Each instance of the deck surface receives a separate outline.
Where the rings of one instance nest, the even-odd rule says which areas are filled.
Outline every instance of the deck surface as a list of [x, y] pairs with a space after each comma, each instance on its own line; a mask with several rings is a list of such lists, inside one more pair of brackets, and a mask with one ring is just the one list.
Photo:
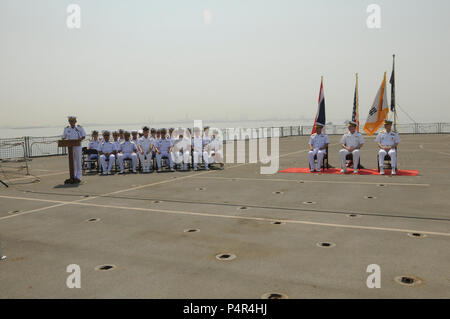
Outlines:
[[[67, 157], [35, 158], [30, 163], [31, 173], [39, 177], [39, 181], [21, 174], [0, 174], [0, 179], [11, 184], [8, 189], [0, 185], [0, 237], [3, 254], [8, 258], [0, 262], [0, 298], [259, 298], [267, 292], [280, 292], [291, 298], [450, 298], [450, 135], [403, 135], [399, 153], [399, 169], [419, 170], [419, 176], [367, 176], [276, 173], [272, 175], [261, 175], [259, 163], [230, 163], [222, 170], [102, 176], [84, 176], [82, 184], [76, 187], [63, 186], [62, 182], [67, 178]], [[280, 138], [280, 170], [292, 167], [307, 167], [307, 137]], [[361, 156], [362, 164], [368, 168], [376, 168], [376, 146], [373, 138], [367, 138]], [[372, 263], [381, 267], [381, 289], [370, 289], [366, 286], [367, 268]], [[68, 289], [66, 266], [77, 263], [81, 269], [81, 289]], [[340, 136], [330, 136], [330, 164], [339, 166], [338, 153]], [[415, 276], [423, 282], [413, 286], [401, 285], [394, 280], [398, 276]], [[215, 256], [221, 253], [235, 254], [236, 259], [221, 262]], [[113, 270], [103, 271], [94, 268], [107, 264], [117, 266]], [[329, 242], [336, 245], [329, 248], [318, 247], [318, 242]], [[426, 237], [410, 237], [408, 233], [420, 233]], [[199, 232], [184, 232], [188, 229], [199, 229]], [[92, 218], [98, 218], [98, 222], [88, 222]]]

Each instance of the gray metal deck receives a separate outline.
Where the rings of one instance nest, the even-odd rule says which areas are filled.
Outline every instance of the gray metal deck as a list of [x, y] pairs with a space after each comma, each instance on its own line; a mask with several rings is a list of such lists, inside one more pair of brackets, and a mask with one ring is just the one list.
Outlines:
[[[348, 176], [320, 174], [288, 174], [260, 175], [260, 164], [227, 164], [225, 170], [104, 176], [85, 176], [79, 187], [66, 187], [61, 185], [67, 175], [67, 159], [63, 157], [36, 158], [30, 164], [32, 174], [40, 176], [40, 182], [29, 183], [34, 177], [8, 176], [11, 188], [0, 187], [0, 236], [3, 252], [8, 258], [0, 262], [0, 298], [259, 298], [267, 292], [280, 292], [291, 298], [450, 298], [450, 135], [403, 135], [399, 155], [399, 169], [419, 169], [418, 177], [388, 176]], [[288, 137], [280, 139], [280, 169], [307, 166], [306, 147], [308, 137]], [[373, 138], [367, 138], [361, 157], [363, 166], [376, 169], [376, 147]], [[367, 267], [370, 263], [381, 266], [381, 288], [370, 289], [366, 287]], [[66, 266], [77, 263], [81, 268], [81, 289], [68, 289]], [[330, 163], [338, 167], [339, 136], [331, 136]], [[393, 278], [404, 275], [414, 276], [424, 280], [421, 284], [411, 286], [398, 284]], [[215, 259], [218, 253], [236, 254], [236, 258], [228, 262]], [[116, 269], [105, 271], [95, 270], [96, 265], [114, 264]], [[330, 242], [337, 245], [330, 248], [318, 247], [317, 242]], [[413, 231], [427, 236], [417, 238], [407, 235]], [[192, 228], [201, 230], [197, 232], [183, 232]], [[91, 218], [100, 218], [95, 222], [87, 222]]]

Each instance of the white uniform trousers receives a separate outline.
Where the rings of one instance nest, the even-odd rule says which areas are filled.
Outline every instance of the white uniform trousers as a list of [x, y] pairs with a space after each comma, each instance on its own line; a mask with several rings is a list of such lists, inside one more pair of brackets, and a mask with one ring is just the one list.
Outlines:
[[118, 157], [120, 169], [122, 172], [124, 169], [124, 160], [127, 159], [131, 159], [132, 163], [132, 170], [134, 171], [136, 170], [137, 158], [137, 154], [135, 153], [120, 153], [122, 154], [118, 154]]
[[194, 169], [196, 169], [198, 168], [198, 164], [200, 161], [202, 157], [205, 164], [205, 167], [207, 167], [208, 161], [208, 153], [205, 151], [195, 151], [194, 149], [193, 153], [194, 167]]
[[314, 156], [317, 155], [317, 170], [320, 171], [324, 156], [326, 154], [326, 150], [323, 150], [315, 149], [311, 151], [309, 151], [308, 156], [310, 164], [310, 169], [313, 170], [315, 169], [315, 165]]
[[152, 151], [151, 151], [147, 154], [146, 155], [144, 151], [144, 154], [139, 153], [139, 157], [142, 167], [142, 169], [144, 172], [149, 171], [152, 163]]
[[103, 155], [100, 155], [100, 163], [102, 167], [102, 171], [110, 173], [111, 171], [111, 169], [116, 158], [114, 154], [110, 154], [108, 160], [108, 167], [106, 166], [106, 162], [107, 158], [105, 154], [101, 154]]
[[183, 162], [183, 169], [187, 169], [187, 166], [190, 162], [190, 152], [188, 151], [181, 152], [179, 151], [175, 151], [177, 152], [172, 152], [174, 155], [174, 162], [177, 164], [182, 164]]
[[210, 153], [208, 157], [208, 162], [205, 161], [205, 168], [208, 164], [219, 163], [223, 163], [223, 155], [221, 150], [219, 150], [214, 152], [215, 154], [213, 157], [212, 154], [213, 152]]
[[345, 149], [341, 149], [339, 153], [339, 154], [341, 161], [341, 168], [345, 169], [346, 167], [346, 156], [351, 153], [353, 154], [353, 164], [354, 170], [358, 169], [359, 162], [360, 156], [360, 150], [358, 149], [353, 150], [353, 152], [349, 152], [349, 151]]
[[82, 150], [81, 146], [74, 146], [73, 149], [73, 154], [74, 174], [74, 178], [80, 179], [81, 181], [82, 173]]
[[161, 152], [161, 154], [157, 153], [156, 152], [156, 157], [158, 169], [161, 169], [161, 159], [164, 157], [168, 159], [169, 161], [169, 165], [172, 170], [173, 166], [173, 161], [172, 154], [168, 152]]
[[396, 168], [396, 149], [390, 149], [389, 152], [384, 151], [386, 150], [380, 149], [378, 155], [379, 153], [379, 165], [381, 170], [383, 170], [384, 164], [384, 159], [386, 155], [389, 155], [391, 158], [391, 164], [392, 168]]

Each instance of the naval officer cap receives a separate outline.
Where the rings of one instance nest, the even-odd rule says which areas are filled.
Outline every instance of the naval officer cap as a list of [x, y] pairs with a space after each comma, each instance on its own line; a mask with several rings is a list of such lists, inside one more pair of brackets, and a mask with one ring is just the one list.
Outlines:
[[325, 125], [321, 123], [316, 123], [315, 126], [317, 129], [318, 127], [323, 128]]
[[110, 133], [108, 130], [103, 130], [102, 133], [102, 135], [108, 135], [109, 137]]
[[357, 123], [353, 121], [348, 121], [348, 125], [349, 127], [352, 126], [357, 126]]
[[69, 121], [75, 120], [76, 122], [77, 118], [78, 117], [71, 115], [67, 116], [67, 117]]
[[390, 125], [394, 122], [393, 121], [386, 119], [385, 118], [384, 124], [386, 125]]
[[136, 130], [132, 130], [131, 132], [132, 134], [136, 134], [139, 132]]

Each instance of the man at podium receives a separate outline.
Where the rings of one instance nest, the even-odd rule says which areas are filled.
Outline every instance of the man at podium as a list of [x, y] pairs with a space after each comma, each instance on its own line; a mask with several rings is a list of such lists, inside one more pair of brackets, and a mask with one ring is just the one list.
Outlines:
[[[76, 124], [77, 120], [75, 116], [68, 116], [68, 120], [69, 124], [64, 130], [62, 137], [63, 140], [79, 140], [80, 142], [84, 139], [86, 135], [85, 130], [81, 126]], [[82, 149], [81, 145], [72, 147], [73, 151], [74, 180], [68, 180], [65, 182], [72, 183], [80, 183], [82, 174]]]

